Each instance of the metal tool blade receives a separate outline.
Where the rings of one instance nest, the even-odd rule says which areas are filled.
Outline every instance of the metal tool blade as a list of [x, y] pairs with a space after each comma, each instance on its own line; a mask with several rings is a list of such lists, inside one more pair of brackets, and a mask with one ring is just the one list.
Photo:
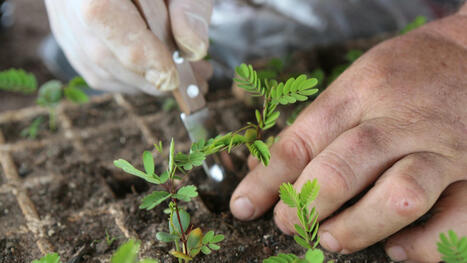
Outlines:
[[[214, 154], [207, 157], [203, 164], [205, 175], [198, 174], [193, 178], [196, 181], [201, 195], [209, 209], [213, 211], [222, 211], [228, 209], [228, 204], [230, 196], [238, 182], [237, 176], [230, 171], [227, 171], [222, 163], [223, 158], [221, 158], [220, 154]], [[181, 113], [181, 119], [184, 124], [190, 138], [194, 142], [202, 140], [207, 140], [217, 135], [214, 118], [207, 107], [189, 115]]]

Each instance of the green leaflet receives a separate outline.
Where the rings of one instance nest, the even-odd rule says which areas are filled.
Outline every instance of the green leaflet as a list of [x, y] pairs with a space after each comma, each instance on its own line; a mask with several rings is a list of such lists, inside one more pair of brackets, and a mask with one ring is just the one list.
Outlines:
[[60, 261], [60, 256], [56, 253], [50, 253], [38, 260], [33, 260], [32, 263], [59, 263]]
[[68, 86], [70, 87], [65, 87], [63, 91], [64, 91], [64, 96], [69, 100], [74, 103], [80, 104], [85, 103], [89, 101], [89, 99], [85, 92], [84, 92], [80, 89], [76, 87], [74, 87]]
[[115, 166], [123, 170], [127, 173], [134, 175], [154, 184], [160, 184], [161, 182], [160, 178], [156, 175], [154, 173], [152, 177], [134, 167], [127, 161], [122, 159], [119, 159], [114, 161], [114, 166]]
[[169, 192], [163, 191], [155, 191], [150, 194], [144, 197], [142, 201], [142, 203], [139, 208], [149, 210], [153, 209], [155, 207], [164, 201], [172, 196]]
[[279, 190], [280, 198], [282, 201], [290, 207], [293, 208], [298, 206], [299, 204], [299, 197], [297, 193], [292, 184], [288, 183], [285, 183], [281, 185]]
[[183, 201], [188, 202], [193, 198], [199, 195], [198, 194], [196, 187], [193, 185], [187, 185], [189, 186], [185, 186], [179, 189], [175, 195], [173, 195], [173, 197]]
[[140, 246], [140, 242], [131, 239], [124, 244], [125, 245], [120, 246], [116, 252], [112, 257], [111, 259], [111, 263], [135, 263], [137, 259], [138, 253]]
[[302, 202], [305, 207], [311, 204], [311, 202], [315, 200], [318, 194], [319, 190], [319, 185], [317, 184], [317, 180], [312, 180], [314, 181], [307, 181], [302, 187], [301, 191], [299, 195], [300, 202]]

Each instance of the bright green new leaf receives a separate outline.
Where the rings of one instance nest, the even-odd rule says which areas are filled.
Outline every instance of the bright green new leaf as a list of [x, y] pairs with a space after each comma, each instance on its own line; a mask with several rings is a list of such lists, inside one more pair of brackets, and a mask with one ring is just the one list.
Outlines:
[[312, 180], [314, 181], [307, 181], [302, 187], [301, 191], [299, 195], [299, 198], [301, 202], [305, 207], [310, 205], [316, 198], [318, 194], [319, 190], [319, 186], [316, 179]]
[[158, 144], [154, 144], [155, 149], [160, 153], [164, 152], [163, 151], [163, 146], [162, 141], [158, 141], [160, 142]]
[[173, 170], [175, 166], [175, 156], [174, 152], [175, 150], [174, 141], [172, 137], [170, 144], [169, 159], [169, 174], [172, 174]]
[[280, 187], [279, 191], [280, 195], [280, 199], [291, 208], [297, 207], [299, 204], [299, 196], [291, 183], [283, 183]]
[[155, 191], [150, 194], [144, 197], [142, 201], [142, 204], [138, 207], [141, 209], [151, 210], [152, 209], [170, 197], [171, 197], [171, 194], [169, 192], [163, 191]]
[[50, 253], [38, 260], [33, 260], [32, 263], [59, 263], [60, 261], [60, 256], [56, 253]]
[[79, 104], [85, 103], [89, 101], [89, 99], [85, 92], [84, 92], [80, 89], [76, 87], [69, 86], [64, 88], [64, 94], [67, 99], [74, 103]]
[[151, 152], [147, 151], [144, 151], [143, 154], [143, 163], [146, 173], [146, 174], [150, 176], [154, 174], [154, 159]]
[[198, 194], [196, 187], [193, 185], [187, 185], [189, 186], [185, 186], [179, 189], [175, 195], [173, 195], [173, 197], [183, 201], [189, 202], [191, 199], [199, 195]]
[[306, 252], [305, 257], [305, 258], [308, 263], [320, 263], [324, 262], [324, 255], [322, 251], [318, 249], [310, 249]]
[[111, 263], [134, 263], [137, 259], [138, 252], [140, 247], [140, 242], [132, 239], [126, 242], [126, 243], [119, 247], [115, 254], [111, 257]]

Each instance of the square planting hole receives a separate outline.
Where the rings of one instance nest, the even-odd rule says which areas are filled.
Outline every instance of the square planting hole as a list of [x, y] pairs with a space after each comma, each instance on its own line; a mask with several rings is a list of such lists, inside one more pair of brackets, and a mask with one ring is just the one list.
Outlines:
[[19, 232], [23, 232], [27, 231], [26, 222], [19, 206], [14, 195], [10, 193], [0, 194], [0, 237], [8, 237], [15, 236], [15, 234]]
[[45, 178], [48, 180], [35, 180], [36, 184], [30, 183], [28, 186], [28, 192], [31, 199], [35, 205], [40, 216], [43, 220], [47, 216], [54, 218], [78, 212], [83, 209], [97, 209], [116, 199], [115, 196], [107, 186], [102, 174], [106, 173], [106, 169], [102, 167], [94, 165], [93, 163], [77, 162], [78, 163], [67, 164], [60, 167], [59, 175], [51, 178]]
[[12, 153], [13, 159], [18, 171], [20, 177], [24, 178], [50, 176], [53, 174], [58, 175], [62, 167], [80, 160], [81, 156], [73, 147], [69, 141], [66, 141], [62, 143], [52, 144], [48, 144], [41, 148], [25, 149], [18, 151]]
[[125, 99], [130, 103], [134, 110], [136, 114], [141, 116], [153, 114], [160, 112], [164, 107], [164, 102], [171, 97], [156, 97], [149, 95], [143, 94], [145, 95], [129, 95], [125, 96]]
[[[86, 214], [58, 218], [54, 223], [47, 226], [45, 230], [47, 237], [56, 247], [56, 252], [60, 254], [64, 262], [74, 262], [72, 257], [79, 251], [80, 258], [77, 262], [101, 262], [92, 260], [96, 260], [96, 257], [102, 258], [109, 260], [111, 256], [119, 246], [127, 240], [123, 233], [116, 224], [114, 217], [109, 214], [95, 214], [90, 213]], [[108, 243], [106, 237], [113, 241]]]
[[113, 161], [122, 158], [134, 164], [138, 163], [142, 163], [142, 154], [144, 150], [152, 150], [153, 146], [145, 142], [142, 134], [136, 126], [128, 125], [117, 127], [115, 127], [83, 139], [84, 147], [95, 160], [101, 161], [104, 166], [113, 167]]
[[19, 234], [12, 236], [6, 236], [0, 235], [0, 263], [16, 263], [31, 262], [35, 259], [38, 259], [43, 256], [38, 248], [36, 244], [34, 235], [31, 233], [27, 233], [25, 234]]
[[[20, 121], [15, 121], [3, 123], [0, 124], [0, 129], [3, 134], [5, 139], [5, 143], [15, 143], [19, 141], [26, 140], [40, 140], [49, 138], [53, 136], [61, 136], [62, 129], [61, 124], [57, 118], [56, 122], [56, 126], [55, 130], [50, 130], [49, 123], [49, 115], [44, 114], [34, 117], [30, 117]], [[31, 131], [31, 126], [36, 120], [38, 124], [37, 126], [35, 138], [30, 138], [27, 131]]]
[[127, 118], [127, 112], [115, 102], [111, 97], [103, 101], [92, 103], [84, 104], [68, 108], [65, 113], [70, 119], [73, 128], [79, 128], [96, 127], [108, 122], [118, 122], [123, 119]]

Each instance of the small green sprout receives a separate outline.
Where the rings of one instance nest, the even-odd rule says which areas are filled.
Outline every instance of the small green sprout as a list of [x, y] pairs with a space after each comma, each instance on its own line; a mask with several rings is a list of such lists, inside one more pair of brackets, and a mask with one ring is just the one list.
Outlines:
[[106, 244], [110, 247], [114, 242], [117, 238], [113, 236], [110, 235], [106, 229], [105, 234], [105, 238]]
[[444, 233], [440, 233], [440, 240], [437, 244], [438, 250], [442, 256], [442, 260], [447, 263], [467, 263], [467, 238], [466, 236], [459, 238], [453, 230], [448, 230], [447, 235]]
[[[59, 102], [64, 98], [74, 103], [80, 104], [88, 102], [88, 97], [83, 89], [87, 88], [86, 82], [80, 77], [76, 77], [69, 81], [66, 85], [57, 80], [51, 80], [41, 85], [39, 90], [35, 76], [20, 69], [12, 69], [0, 72], [0, 90], [19, 92], [25, 94], [30, 94], [34, 92], [38, 89], [36, 104], [49, 110], [49, 129], [53, 132], [56, 128], [56, 108]], [[43, 121], [43, 118], [39, 117], [34, 119], [31, 125], [21, 131], [21, 136], [35, 139], [38, 133], [39, 128]]]

